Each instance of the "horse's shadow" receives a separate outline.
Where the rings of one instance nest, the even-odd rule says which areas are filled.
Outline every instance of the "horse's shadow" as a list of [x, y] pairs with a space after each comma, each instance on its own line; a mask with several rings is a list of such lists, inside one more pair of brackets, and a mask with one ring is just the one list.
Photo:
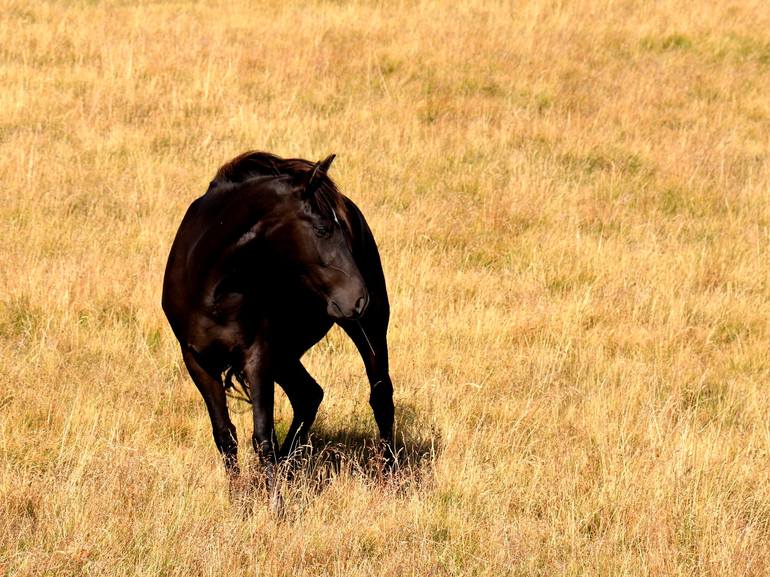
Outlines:
[[430, 467], [441, 450], [441, 442], [437, 434], [426, 436], [415, 437], [405, 433], [395, 435], [393, 465], [389, 468], [381, 445], [369, 431], [328, 429], [320, 425], [311, 436], [307, 445], [300, 450], [299, 461], [305, 470], [308, 467], [323, 478], [332, 477], [344, 474], [376, 480], [382, 480], [388, 477], [399, 478], [422, 476]]
[[[397, 493], [404, 494], [417, 490], [430, 480], [434, 462], [442, 450], [442, 438], [436, 427], [422, 422], [411, 406], [399, 406], [397, 410], [397, 423], [394, 447], [395, 456], [392, 466], [388, 466], [381, 446], [372, 431], [362, 427], [331, 427], [322, 421], [315, 424], [309, 441], [278, 467], [278, 485], [285, 505], [304, 507], [301, 503], [309, 497], [318, 496], [342, 477], [359, 479], [368, 484], [393, 490]], [[252, 481], [261, 477], [260, 472], [254, 470], [257, 463], [253, 461], [249, 465]]]

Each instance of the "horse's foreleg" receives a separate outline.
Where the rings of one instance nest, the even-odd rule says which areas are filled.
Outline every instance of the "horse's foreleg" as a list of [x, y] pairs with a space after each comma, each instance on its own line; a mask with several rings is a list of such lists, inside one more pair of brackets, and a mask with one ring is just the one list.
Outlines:
[[385, 449], [385, 459], [391, 465], [395, 456], [393, 442], [394, 409], [393, 396], [393, 386], [389, 375], [386, 373], [380, 378], [369, 378], [370, 382], [370, 396], [369, 403], [372, 408], [377, 425], [380, 433], [380, 437]]
[[379, 431], [387, 467], [395, 465], [395, 455], [393, 443], [394, 410], [393, 395], [393, 387], [389, 372], [387, 338], [388, 313], [387, 304], [379, 306], [373, 302], [360, 321], [345, 321], [340, 324], [353, 341], [362, 357], [370, 385], [370, 396], [369, 400]]
[[274, 384], [273, 377], [266, 352], [255, 344], [245, 353], [244, 374], [249, 387], [251, 396], [254, 428], [252, 439], [254, 449], [265, 471], [268, 490], [272, 492], [274, 485], [277, 445], [277, 440], [274, 429], [273, 413], [274, 403]]
[[298, 447], [306, 441], [309, 430], [313, 423], [324, 394], [322, 389], [304, 367], [298, 359], [281, 367], [277, 374], [277, 380], [289, 398], [293, 411], [293, 420], [280, 451], [281, 457], [287, 457]]
[[237, 440], [236, 429], [230, 420], [226, 402], [225, 391], [219, 374], [206, 370], [199, 362], [192, 350], [184, 348], [182, 352], [184, 362], [191, 377], [204, 399], [211, 420], [214, 440], [216, 445], [222, 456], [225, 468], [231, 479], [239, 474], [237, 455]]

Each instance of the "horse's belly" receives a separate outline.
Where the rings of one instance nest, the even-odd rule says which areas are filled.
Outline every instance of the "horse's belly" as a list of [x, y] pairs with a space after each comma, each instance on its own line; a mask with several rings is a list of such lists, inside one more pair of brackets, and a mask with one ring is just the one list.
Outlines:
[[244, 348], [252, 339], [246, 338], [243, 326], [237, 321], [222, 322], [207, 316], [202, 315], [190, 321], [188, 333], [188, 345], [196, 351], [201, 352], [217, 353], [222, 356], [226, 356], [231, 351]]
[[258, 306], [249, 299], [243, 300], [234, 298], [218, 299], [217, 306], [190, 319], [187, 333], [189, 346], [199, 352], [209, 351], [213, 356], [222, 357], [225, 362], [237, 362], [236, 358], [258, 341], [263, 340], [268, 349], [280, 357], [297, 359], [320, 340], [331, 328], [333, 321], [326, 316], [324, 311], [311, 307], [296, 307], [292, 310], [287, 307], [275, 306], [271, 315], [267, 311], [270, 307]]

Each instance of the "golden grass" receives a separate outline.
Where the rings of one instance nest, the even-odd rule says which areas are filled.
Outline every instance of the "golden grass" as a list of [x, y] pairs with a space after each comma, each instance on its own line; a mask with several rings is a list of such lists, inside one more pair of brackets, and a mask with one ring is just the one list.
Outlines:
[[[119, 575], [759, 575], [770, 572], [770, 268], [767, 261], [770, 236], [770, 15], [765, 2], [593, 1], [463, 2], [168, 3], [0, 2], [0, 573], [16, 576]], [[316, 428], [317, 442], [339, 440], [343, 463], [322, 483], [311, 470], [287, 490], [287, 517], [276, 518], [259, 498], [250, 517], [231, 503], [203, 405], [187, 374], [159, 306], [162, 273], [171, 239], [188, 202], [203, 192], [218, 165], [250, 147], [314, 159], [337, 152], [333, 176], [365, 212], [379, 242], [394, 307], [390, 335], [400, 437], [412, 462], [391, 486], [369, 474], [362, 439], [375, 435], [362, 367], [351, 345], [337, 331], [306, 356], [306, 365], [327, 391]], [[250, 459], [248, 414], [239, 414], [242, 462]], [[284, 431], [291, 413], [282, 395], [276, 414]]]

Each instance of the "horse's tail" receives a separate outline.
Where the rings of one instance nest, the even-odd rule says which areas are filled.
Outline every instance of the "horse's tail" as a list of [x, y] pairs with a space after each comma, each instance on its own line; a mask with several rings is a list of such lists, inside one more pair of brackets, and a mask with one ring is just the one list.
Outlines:
[[[226, 372], [223, 384], [227, 395], [232, 398], [248, 402], [248, 403], [252, 404], [251, 396], [242, 371], [237, 371], [231, 366]], [[239, 387], [233, 382], [233, 376], [237, 380]]]

